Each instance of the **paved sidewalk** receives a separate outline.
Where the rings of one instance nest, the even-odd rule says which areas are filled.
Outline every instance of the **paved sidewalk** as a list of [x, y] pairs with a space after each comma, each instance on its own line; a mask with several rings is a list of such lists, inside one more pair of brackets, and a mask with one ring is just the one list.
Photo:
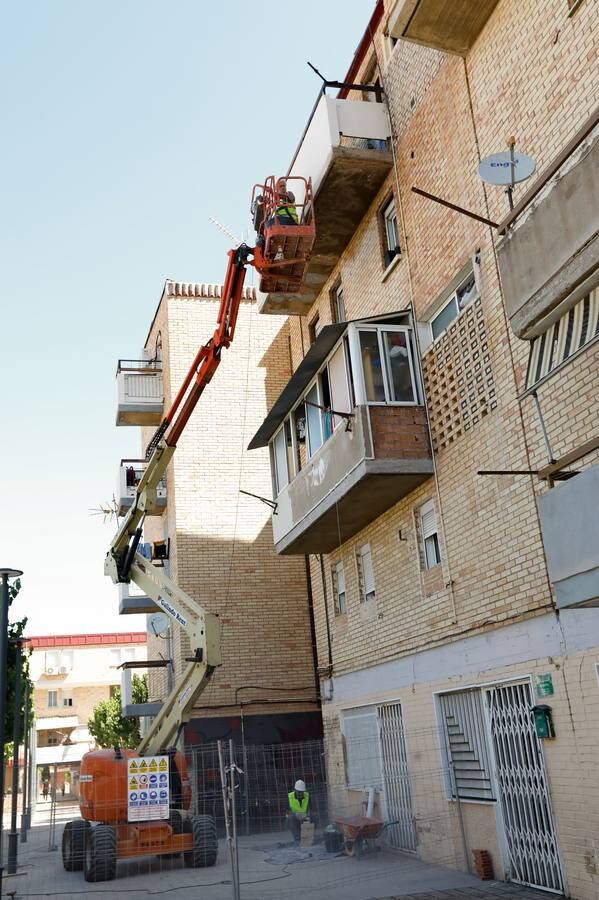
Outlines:
[[482, 883], [477, 887], [470, 887], [454, 890], [404, 894], [386, 898], [378, 898], [378, 900], [547, 900], [555, 895], [511, 884], [493, 882]]
[[[327, 854], [321, 844], [308, 849], [291, 846], [288, 833], [240, 837], [239, 849], [242, 900], [383, 900], [415, 899], [420, 900], [537, 900], [547, 900], [547, 895], [520, 891], [495, 883], [484, 884], [466, 873], [424, 863], [407, 854], [384, 851], [357, 858]], [[26, 844], [19, 844], [19, 871], [15, 876], [4, 876], [4, 897], [10, 897], [15, 890], [15, 900], [30, 898], [84, 898], [98, 896], [98, 900], [140, 900], [153, 897], [168, 900], [188, 900], [201, 896], [202, 900], [232, 900], [230, 863], [224, 841], [220, 842], [218, 861], [214, 867], [206, 869], [186, 869], [181, 859], [168, 860], [156, 857], [120, 862], [118, 869], [118, 878], [112, 882], [93, 884], [86, 883], [81, 872], [65, 872], [62, 865], [60, 846], [64, 823], [78, 814], [78, 808], [59, 804], [57, 811], [56, 850], [48, 851], [49, 827], [49, 804], [39, 806]]]

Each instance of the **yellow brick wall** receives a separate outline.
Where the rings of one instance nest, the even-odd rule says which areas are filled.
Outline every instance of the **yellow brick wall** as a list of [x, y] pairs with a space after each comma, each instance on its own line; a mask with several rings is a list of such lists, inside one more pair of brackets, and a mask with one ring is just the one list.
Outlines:
[[[288, 326], [284, 318], [258, 316], [254, 303], [246, 300], [241, 304], [234, 343], [223, 354], [222, 363], [195, 410], [168, 469], [168, 506], [164, 515], [171, 540], [170, 576], [206, 610], [219, 614], [222, 627], [223, 664], [196, 706], [204, 714], [228, 714], [238, 709], [237, 700], [268, 699], [268, 705], [249, 705], [247, 712], [297, 712], [314, 709], [314, 680], [305, 571], [303, 558], [280, 558], [274, 551], [269, 507], [238, 492], [240, 488], [268, 498], [273, 497], [268, 450], [246, 452], [246, 446], [291, 374]], [[165, 398], [168, 403], [181, 382], [197, 350], [214, 331], [219, 300], [204, 298], [171, 297], [163, 300], [148, 343], [161, 330], [165, 363]], [[190, 649], [186, 638], [177, 628], [173, 631], [175, 675], [179, 676]], [[165, 691], [166, 675], [163, 669], [150, 676], [152, 697]], [[150, 641], [150, 655], [164, 649], [164, 642]], [[154, 529], [161, 531], [164, 525], [155, 516]]]

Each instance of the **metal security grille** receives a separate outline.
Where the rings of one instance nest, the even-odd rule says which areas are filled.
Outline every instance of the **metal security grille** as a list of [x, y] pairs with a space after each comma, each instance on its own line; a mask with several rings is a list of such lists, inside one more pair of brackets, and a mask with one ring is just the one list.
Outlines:
[[460, 799], [494, 800], [489, 752], [481, 691], [471, 691], [441, 695], [439, 699], [443, 722], [446, 754], [453, 771], [454, 778], [450, 780], [452, 796], [458, 795]]
[[499, 793], [504, 822], [511, 880], [527, 885], [561, 893], [563, 885], [544, 762], [540, 743], [535, 732], [530, 685], [526, 682], [494, 687], [486, 690]]
[[414, 822], [411, 791], [401, 707], [399, 703], [377, 706], [382, 764], [383, 786], [388, 820], [399, 823], [389, 827], [389, 843], [396, 848], [411, 851], [416, 851], [416, 836]]
[[532, 340], [530, 350], [526, 381], [526, 389], [530, 388], [555, 369], [599, 334], [599, 288], [595, 288], [542, 334]]

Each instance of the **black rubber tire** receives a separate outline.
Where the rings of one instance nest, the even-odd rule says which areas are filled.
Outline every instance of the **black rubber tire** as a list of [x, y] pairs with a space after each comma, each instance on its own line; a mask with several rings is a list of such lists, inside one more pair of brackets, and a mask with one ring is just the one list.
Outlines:
[[115, 830], [111, 825], [99, 824], [92, 827], [88, 830], [85, 850], [84, 873], [85, 880], [89, 882], [97, 882], [113, 880], [116, 876], [117, 862], [117, 839]]
[[88, 821], [81, 819], [77, 819], [67, 822], [64, 828], [62, 838], [62, 859], [65, 871], [80, 871], [84, 868], [86, 836], [90, 826]]
[[216, 825], [214, 818], [208, 815], [193, 816], [185, 822], [185, 831], [191, 831], [193, 838], [193, 850], [184, 852], [184, 862], [186, 867], [192, 868], [212, 867], [216, 862], [218, 854], [218, 841]]

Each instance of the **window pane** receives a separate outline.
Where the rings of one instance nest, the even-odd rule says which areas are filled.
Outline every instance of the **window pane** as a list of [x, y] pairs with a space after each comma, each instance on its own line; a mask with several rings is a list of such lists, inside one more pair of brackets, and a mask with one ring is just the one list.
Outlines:
[[333, 418], [330, 412], [328, 411], [331, 407], [331, 396], [328, 370], [326, 367], [319, 377], [321, 386], [321, 392], [322, 406], [326, 408], [321, 410], [322, 416], [322, 423], [324, 438], [325, 441], [330, 437], [333, 432]]
[[295, 474], [295, 471], [293, 455], [293, 446], [290, 420], [286, 419], [284, 425], [284, 430], [287, 453], [287, 457], [288, 475], [289, 479], [293, 478]]
[[318, 408], [319, 402], [317, 385], [314, 385], [306, 396], [306, 411], [309, 451], [309, 456], [312, 456], [322, 444], [321, 421], [321, 410]]
[[387, 243], [388, 249], [394, 251], [398, 248], [399, 244], [398, 230], [395, 204], [393, 200], [384, 210], [384, 215]]
[[[339, 412], [350, 412], [351, 408], [348, 385], [348, 378], [346, 366], [344, 344], [341, 345], [330, 359], [328, 367], [331, 396], [331, 405], [333, 409]], [[334, 417], [334, 427], [336, 427], [344, 421], [342, 417]]]
[[363, 707], [342, 712], [342, 729], [345, 745], [346, 767], [346, 777], [348, 785], [359, 788], [382, 787], [382, 778], [380, 762], [380, 749], [378, 733], [378, 725], [375, 708]]
[[384, 382], [378, 340], [378, 335], [376, 331], [359, 331], [361, 356], [366, 396], [369, 402], [385, 402]]
[[439, 336], [458, 315], [456, 300], [454, 296], [444, 309], [434, 318], [431, 321], [431, 328], [433, 340]]
[[457, 304], [460, 311], [473, 299], [478, 295], [474, 274], [472, 274], [458, 289], [456, 292], [457, 300]]
[[335, 307], [336, 319], [337, 323], [346, 321], [346, 317], [344, 299], [343, 287], [339, 286], [336, 291], [335, 298]]
[[415, 396], [409, 359], [409, 351], [405, 332], [387, 332], [383, 332], [388, 379], [391, 395], [390, 400], [398, 402], [414, 402]]
[[426, 563], [427, 570], [428, 569], [432, 568], [440, 562], [440, 553], [437, 533], [434, 534], [424, 539], [424, 544]]
[[289, 482], [287, 467], [287, 451], [284, 431], [282, 428], [274, 439], [274, 454], [276, 474], [277, 491], [280, 492]]
[[375, 586], [370, 545], [364, 545], [359, 551], [359, 556], [361, 572], [363, 593], [363, 600], [370, 600], [375, 598]]

